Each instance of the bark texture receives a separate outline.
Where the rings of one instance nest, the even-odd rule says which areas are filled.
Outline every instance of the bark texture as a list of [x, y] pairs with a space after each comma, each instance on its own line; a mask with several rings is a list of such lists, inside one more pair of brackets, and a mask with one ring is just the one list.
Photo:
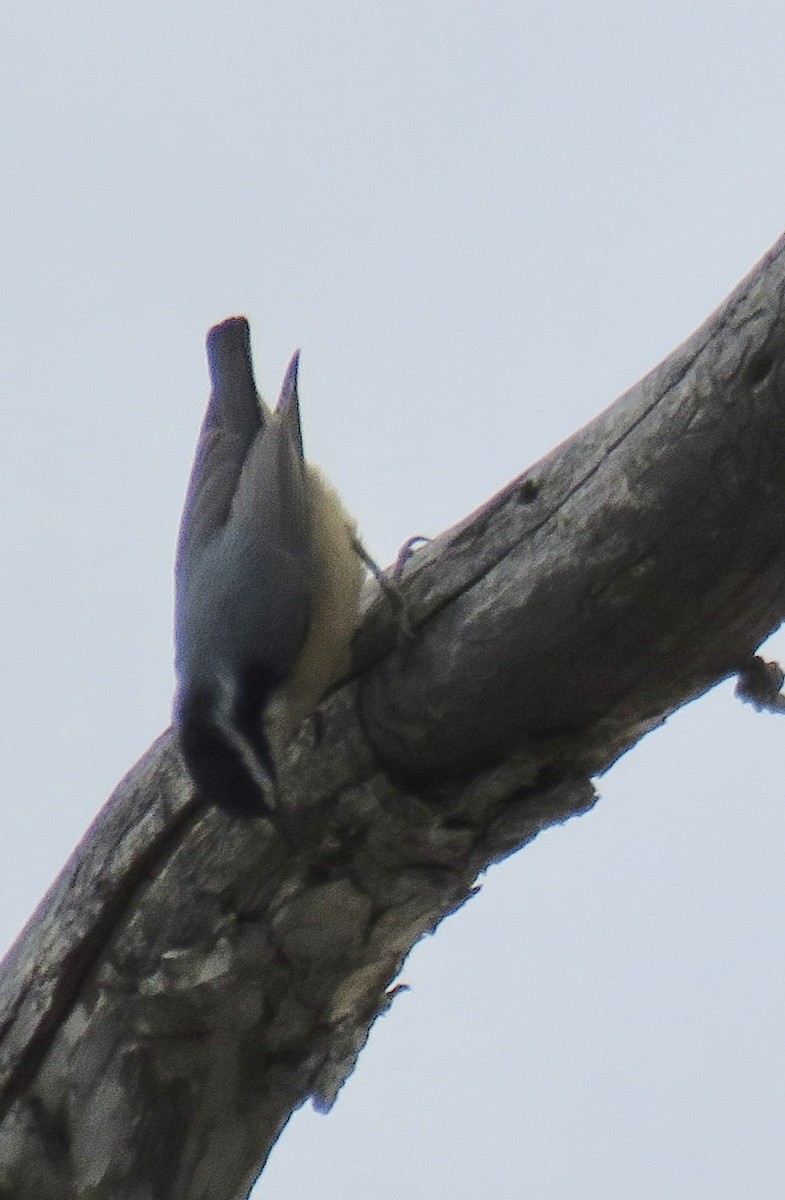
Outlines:
[[352, 676], [305, 722], [280, 768], [280, 821], [236, 822], [194, 800], [174, 740], [165, 733], [118, 787], [5, 962], [0, 982], [0, 1197], [17, 1199], [242, 1200], [292, 1111], [310, 1097], [327, 1109], [352, 1068], [376, 1017], [390, 1005], [397, 973], [413, 944], [465, 901], [480, 871], [523, 845], [545, 827], [588, 809], [596, 798], [590, 781], [667, 714], [730, 674], [741, 673], [755, 695], [754, 651], [785, 616], [785, 241], [781, 241], [704, 326], [629, 393], [469, 518], [411, 556], [402, 580], [414, 636], [401, 640], [393, 610], [382, 597], [371, 605], [358, 635]]

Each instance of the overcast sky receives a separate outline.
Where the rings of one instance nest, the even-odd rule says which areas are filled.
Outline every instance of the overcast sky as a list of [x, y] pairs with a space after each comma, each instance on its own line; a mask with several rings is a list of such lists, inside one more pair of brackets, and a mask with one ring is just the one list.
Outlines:
[[[171, 565], [180, 509], [208, 387], [202, 340], [210, 323], [240, 311], [251, 319], [259, 385], [273, 399], [291, 350], [302, 346], [301, 391], [306, 449], [341, 489], [374, 555], [386, 564], [410, 533], [435, 534], [462, 517], [631, 385], [702, 321], [784, 229], [785, 7], [772, 3], [401, 0], [396, 5], [288, 0], [58, 2], [6, 5], [0, 20], [2, 178], [0, 406], [1, 578], [0, 943], [9, 944], [113, 787], [168, 722], [171, 697]], [[432, 1200], [780, 1199], [784, 1172], [783, 722], [739, 705], [728, 683], [682, 711], [633, 750], [600, 782], [602, 800], [592, 813], [550, 832], [490, 874], [480, 895], [415, 950], [401, 977], [410, 987], [378, 1026], [330, 1116], [304, 1109], [290, 1121], [254, 1197], [387, 1200], [416, 1193]], [[768, 649], [785, 657], [781, 634]]]

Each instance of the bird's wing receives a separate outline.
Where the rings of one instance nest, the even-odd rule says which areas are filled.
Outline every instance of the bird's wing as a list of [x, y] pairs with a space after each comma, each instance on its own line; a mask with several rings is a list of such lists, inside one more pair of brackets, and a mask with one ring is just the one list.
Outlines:
[[304, 638], [310, 612], [310, 591], [312, 583], [312, 542], [310, 498], [300, 430], [295, 356], [287, 372], [276, 410], [262, 431], [253, 441], [240, 474], [224, 536], [230, 543], [233, 562], [245, 577], [256, 582], [253, 594], [243, 598], [249, 607], [247, 625], [249, 629], [254, 625], [250, 610], [255, 609], [264, 628], [277, 630], [277, 642], [284, 658]]
[[243, 467], [253, 442], [264, 428], [269, 415], [258, 394], [253, 373], [248, 322], [242, 317], [233, 317], [212, 328], [207, 335], [207, 356], [212, 389], [207, 411], [201, 429], [184, 508], [178, 551], [178, 570], [185, 566], [223, 527], [227, 521]]

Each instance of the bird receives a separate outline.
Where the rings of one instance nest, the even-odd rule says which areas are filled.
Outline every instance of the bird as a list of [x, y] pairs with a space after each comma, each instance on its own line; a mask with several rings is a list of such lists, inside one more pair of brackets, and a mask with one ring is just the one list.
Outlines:
[[365, 575], [355, 523], [318, 467], [305, 460], [300, 422], [298, 386], [299, 351], [291, 358], [275, 409], [271, 412], [256, 391], [247, 318], [237, 315], [209, 329], [206, 344], [211, 391], [198, 442], [182, 516], [175, 563], [175, 668], [177, 680], [172, 722], [197, 796], [237, 817], [271, 817], [275, 809], [276, 757], [301, 722], [351, 664], [351, 640], [359, 621], [360, 597]]

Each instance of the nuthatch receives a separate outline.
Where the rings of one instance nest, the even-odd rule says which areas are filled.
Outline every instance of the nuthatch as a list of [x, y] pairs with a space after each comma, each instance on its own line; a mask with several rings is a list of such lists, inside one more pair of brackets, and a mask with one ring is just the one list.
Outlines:
[[348, 666], [364, 574], [353, 525], [339, 498], [318, 469], [304, 461], [297, 389], [298, 354], [290, 362], [275, 411], [271, 413], [258, 395], [254, 380], [247, 320], [236, 316], [212, 328], [206, 339], [212, 391], [199, 439], [181, 525], [175, 572], [175, 637], [178, 686], [173, 713], [182, 752], [199, 796], [239, 816], [269, 814], [276, 772], [274, 754]]

